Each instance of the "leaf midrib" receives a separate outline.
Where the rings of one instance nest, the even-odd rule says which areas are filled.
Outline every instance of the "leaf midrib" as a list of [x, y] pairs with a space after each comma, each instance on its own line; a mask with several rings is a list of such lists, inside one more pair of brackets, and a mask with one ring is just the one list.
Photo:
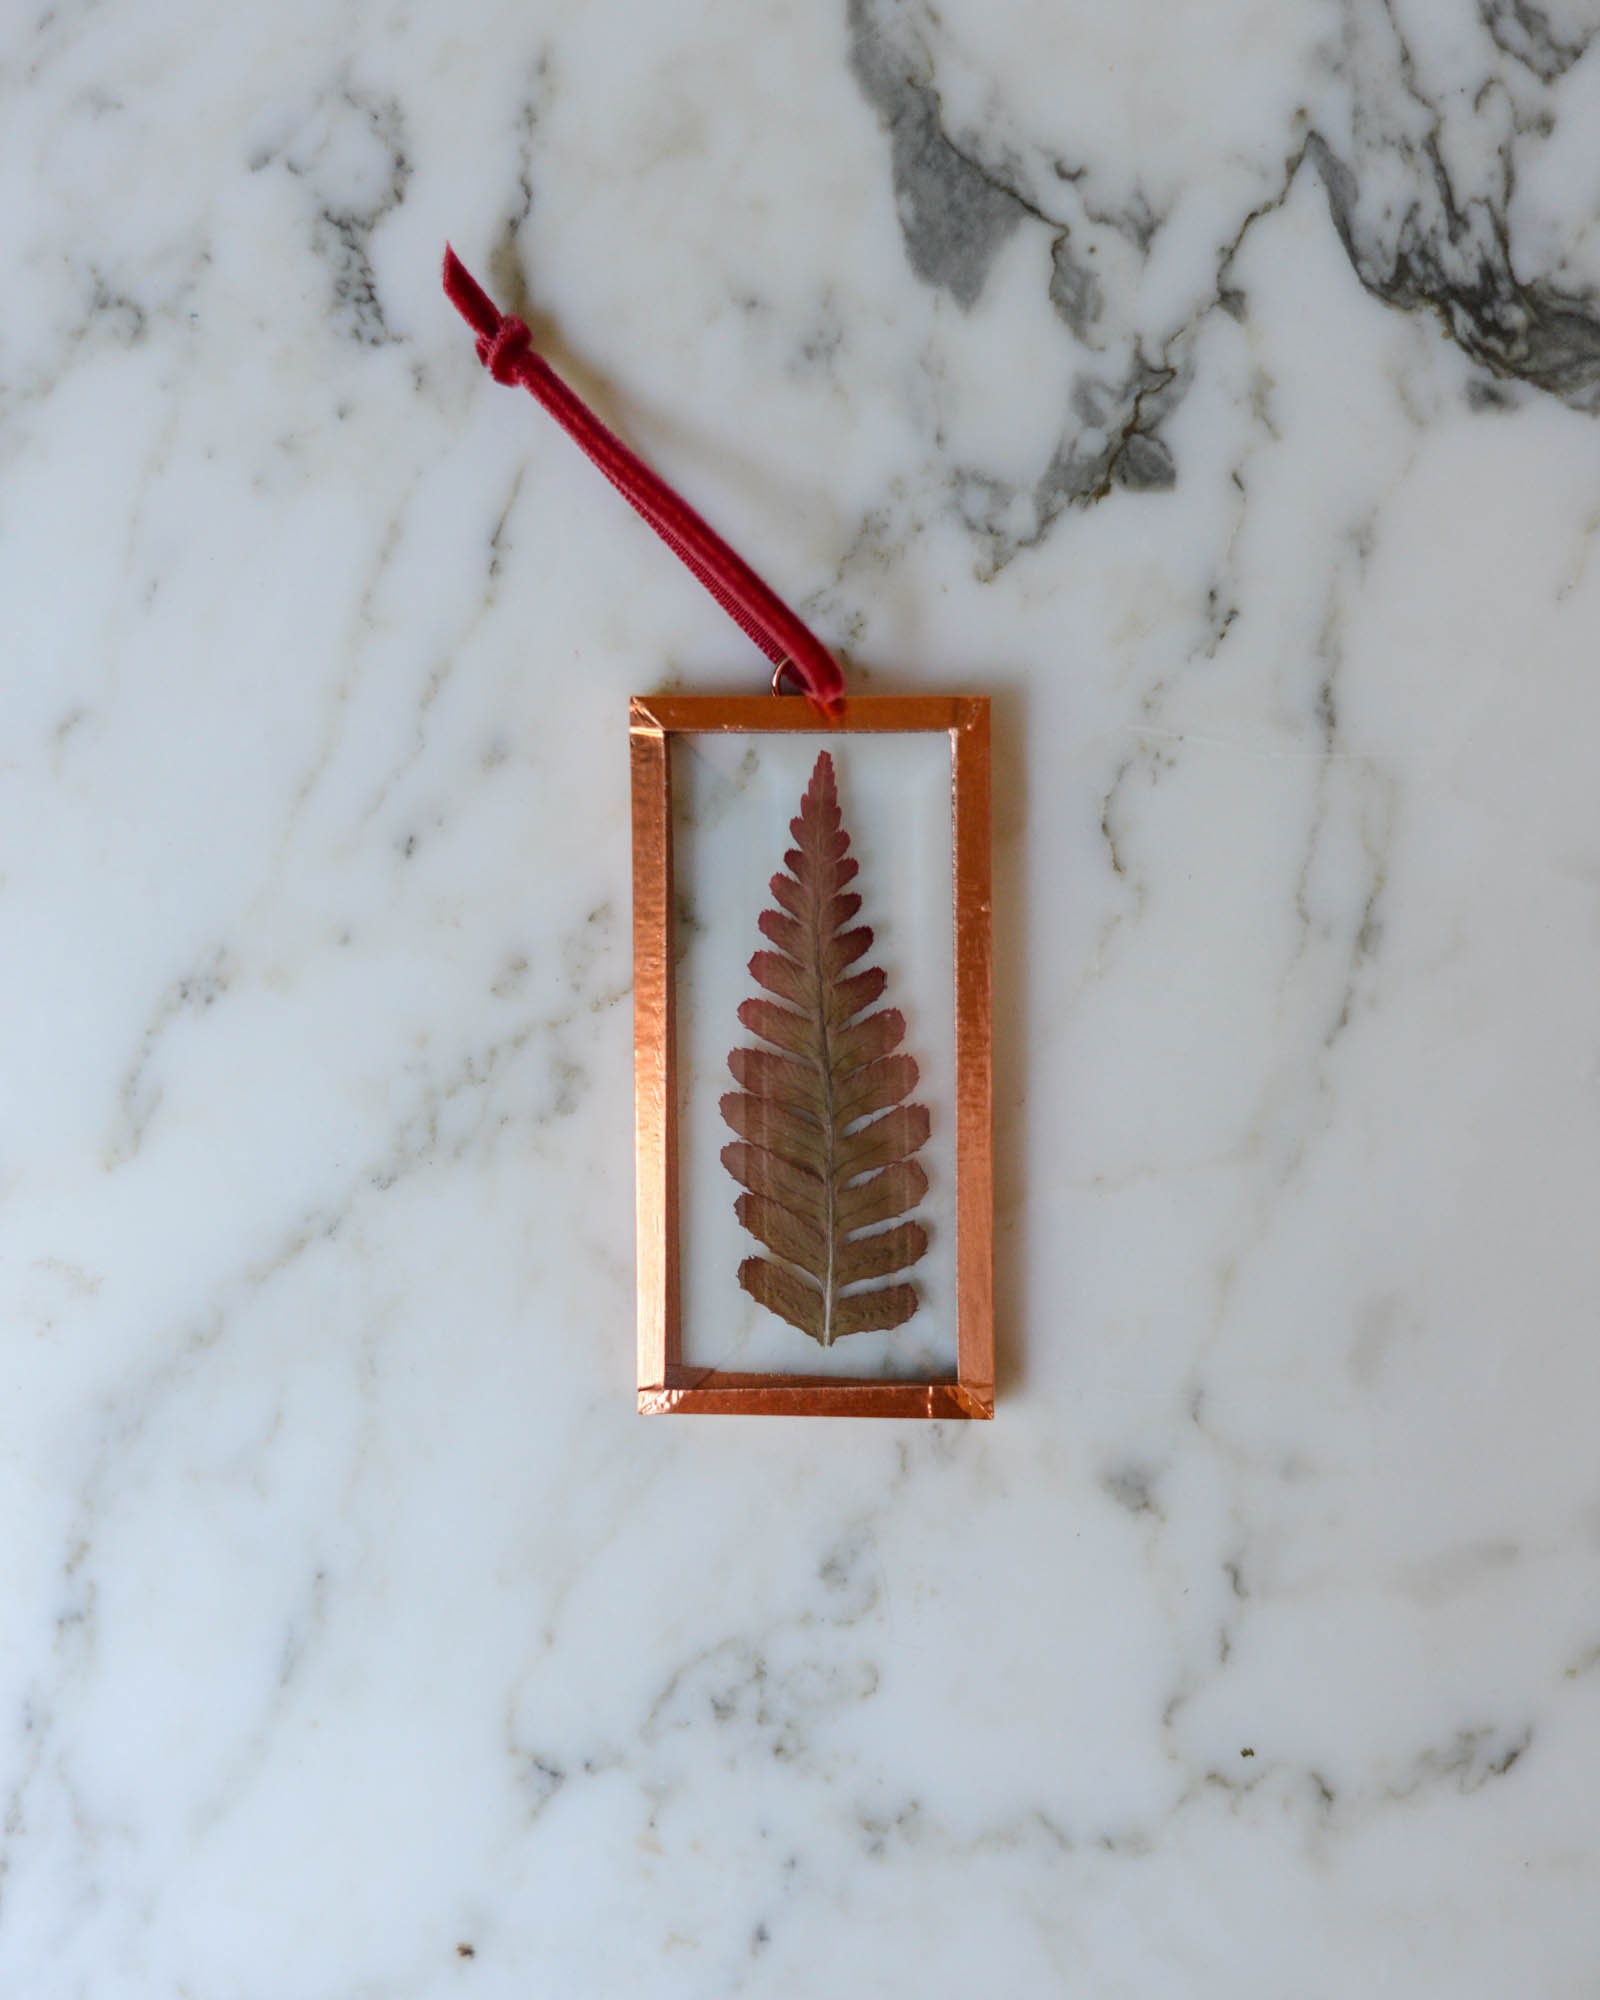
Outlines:
[[[821, 894], [820, 886], [813, 891], [812, 927], [812, 974], [818, 997], [819, 1050], [823, 1097], [826, 1264], [822, 1347], [831, 1347], [836, 1290], [835, 1265], [837, 1238], [835, 1168], [837, 1135], [836, 1130], [827, 984], [824, 975], [822, 930], [825, 910], [831, 908], [832, 896]], [[818, 841], [818, 859], [822, 860], [821, 845]]]

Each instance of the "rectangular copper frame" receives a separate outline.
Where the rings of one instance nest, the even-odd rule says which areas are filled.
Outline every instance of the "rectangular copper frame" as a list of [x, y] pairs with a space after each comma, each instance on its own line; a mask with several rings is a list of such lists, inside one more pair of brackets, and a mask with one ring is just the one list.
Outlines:
[[[994, 1408], [990, 725], [987, 697], [859, 697], [848, 700], [842, 719], [826, 722], [804, 697], [663, 696], [634, 698], [630, 706], [634, 924], [638, 1302], [638, 1409], [647, 1414], [674, 1413], [988, 1419]], [[940, 732], [951, 742], [955, 975], [957, 1218], [957, 1371], [955, 1379], [882, 1381], [794, 1374], [742, 1374], [687, 1366], [681, 1358], [678, 1234], [676, 1095], [673, 1078], [673, 862], [669, 736], [716, 733]]]

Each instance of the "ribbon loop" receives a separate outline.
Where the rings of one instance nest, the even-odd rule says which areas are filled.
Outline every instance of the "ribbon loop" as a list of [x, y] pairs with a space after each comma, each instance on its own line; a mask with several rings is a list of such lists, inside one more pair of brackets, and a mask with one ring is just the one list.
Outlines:
[[522, 385], [539, 401], [776, 666], [775, 691], [785, 672], [792, 673], [826, 715], [837, 716], [843, 701], [843, 679], [837, 664], [818, 639], [702, 517], [600, 421], [534, 350], [529, 329], [519, 317], [501, 313], [447, 245], [443, 275], [444, 292], [477, 335], [476, 354], [497, 383]]

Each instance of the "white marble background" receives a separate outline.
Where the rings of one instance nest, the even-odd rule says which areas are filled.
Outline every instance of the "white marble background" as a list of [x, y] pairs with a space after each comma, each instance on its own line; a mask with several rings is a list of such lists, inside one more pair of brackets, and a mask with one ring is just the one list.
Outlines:
[[[1577, 1999], [1600, 1992], [1600, 1456], [1600, 837], [1595, 741], [1600, 715], [1600, 16], [1589, 0], [988, 0], [556, 4], [556, 0], [292, 0], [265, 8], [64, 0], [10, 10], [0, 31], [0, 759], [0, 1256], [0, 1994], [29, 2000], [433, 2000], [433, 1996], [967, 1996], [1172, 2000]], [[447, 233], [590, 394], [845, 651], [856, 686], [989, 688], [998, 699], [1002, 1401], [994, 1426], [751, 1425], [633, 1415], [626, 695], [759, 684], [750, 649], [531, 405], [488, 383], [436, 285]]]

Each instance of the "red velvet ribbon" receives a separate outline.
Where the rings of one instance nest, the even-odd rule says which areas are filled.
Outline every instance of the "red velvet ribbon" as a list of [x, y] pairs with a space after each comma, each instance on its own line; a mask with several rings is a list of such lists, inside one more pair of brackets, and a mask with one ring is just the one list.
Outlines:
[[842, 707], [843, 683], [839, 667], [822, 644], [762, 580], [677, 492], [652, 471], [597, 417], [534, 350], [529, 329], [519, 318], [501, 313], [447, 245], [442, 273], [445, 293], [477, 335], [477, 354], [496, 382], [523, 386], [548, 411], [774, 664], [774, 689], [792, 671], [812, 700], [832, 716]]

